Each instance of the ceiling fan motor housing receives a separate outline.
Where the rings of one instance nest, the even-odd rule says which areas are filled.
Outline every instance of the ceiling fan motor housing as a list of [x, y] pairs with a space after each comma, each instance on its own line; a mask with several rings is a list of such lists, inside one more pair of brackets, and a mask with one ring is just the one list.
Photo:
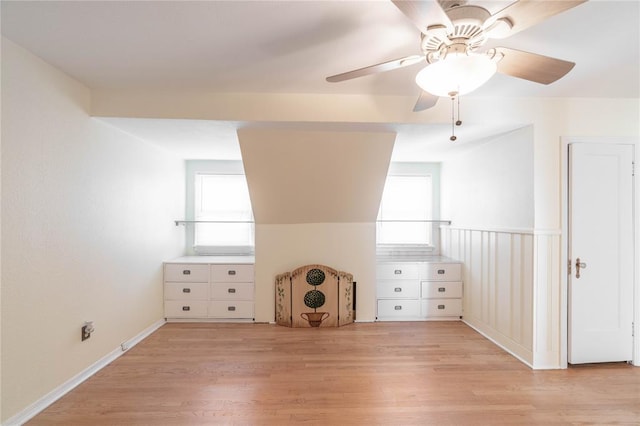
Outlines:
[[443, 24], [438, 24], [429, 26], [426, 32], [421, 35], [421, 48], [428, 61], [444, 59], [447, 54], [457, 53], [458, 54], [467, 54], [476, 50], [486, 42], [487, 38], [484, 29], [484, 24], [491, 16], [490, 12], [480, 6], [466, 5], [459, 5], [460, 2], [448, 2], [454, 4], [445, 9], [446, 12], [451, 21], [452, 26], [448, 27]]

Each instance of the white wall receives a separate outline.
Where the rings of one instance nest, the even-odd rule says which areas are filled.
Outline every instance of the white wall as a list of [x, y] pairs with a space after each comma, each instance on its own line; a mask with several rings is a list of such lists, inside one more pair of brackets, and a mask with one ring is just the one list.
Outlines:
[[520, 228], [531, 229], [534, 225], [534, 199], [533, 128], [528, 126], [491, 139], [473, 149], [444, 162], [441, 169], [442, 193], [441, 197], [442, 217], [452, 221], [455, 226], [472, 227], [481, 229], [506, 228]]
[[396, 135], [392, 132], [304, 131], [273, 129], [247, 128], [238, 130], [242, 158], [256, 223], [267, 223], [271, 224], [372, 222], [376, 220], [386, 176]]
[[[162, 260], [182, 254], [184, 229], [175, 227], [172, 221], [182, 216], [184, 209], [184, 162], [88, 116], [90, 93], [88, 89], [8, 40], [2, 38], [2, 312], [2, 420], [14, 415], [162, 318]], [[81, 343], [80, 330], [84, 320], [94, 320], [96, 330], [89, 340]]]
[[354, 279], [357, 283], [356, 308], [356, 321], [373, 321], [375, 317], [375, 223], [328, 223], [306, 224], [256, 224], [256, 321], [273, 322], [275, 317], [274, 282], [276, 275], [294, 270], [298, 267], [310, 264], [321, 264], [353, 274]]

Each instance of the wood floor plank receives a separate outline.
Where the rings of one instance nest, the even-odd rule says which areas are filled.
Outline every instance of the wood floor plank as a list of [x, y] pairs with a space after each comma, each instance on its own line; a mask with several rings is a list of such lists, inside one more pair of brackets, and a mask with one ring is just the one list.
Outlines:
[[548, 371], [533, 371], [461, 322], [392, 322], [386, 323], [358, 323], [339, 328], [295, 329], [266, 324], [171, 323], [164, 326], [31, 420], [27, 425], [167, 425], [439, 425], [640, 424], [640, 369], [624, 364], [603, 364]]

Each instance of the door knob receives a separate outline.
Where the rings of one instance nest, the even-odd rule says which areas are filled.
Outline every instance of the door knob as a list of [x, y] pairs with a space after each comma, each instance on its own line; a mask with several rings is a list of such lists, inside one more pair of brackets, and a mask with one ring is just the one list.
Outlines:
[[584, 269], [587, 267], [586, 263], [580, 261], [580, 258], [577, 258], [576, 261], [575, 265], [576, 273], [576, 278], [580, 279], [580, 270], [581, 268]]

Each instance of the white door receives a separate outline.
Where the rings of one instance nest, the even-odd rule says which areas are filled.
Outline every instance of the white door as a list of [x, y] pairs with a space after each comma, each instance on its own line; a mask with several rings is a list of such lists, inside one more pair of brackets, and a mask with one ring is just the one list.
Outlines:
[[585, 143], [569, 144], [569, 257], [570, 261], [569, 294], [569, 337], [568, 361], [573, 364], [603, 362], [626, 361], [632, 359], [633, 338], [632, 334], [633, 306], [633, 150], [632, 145]]

